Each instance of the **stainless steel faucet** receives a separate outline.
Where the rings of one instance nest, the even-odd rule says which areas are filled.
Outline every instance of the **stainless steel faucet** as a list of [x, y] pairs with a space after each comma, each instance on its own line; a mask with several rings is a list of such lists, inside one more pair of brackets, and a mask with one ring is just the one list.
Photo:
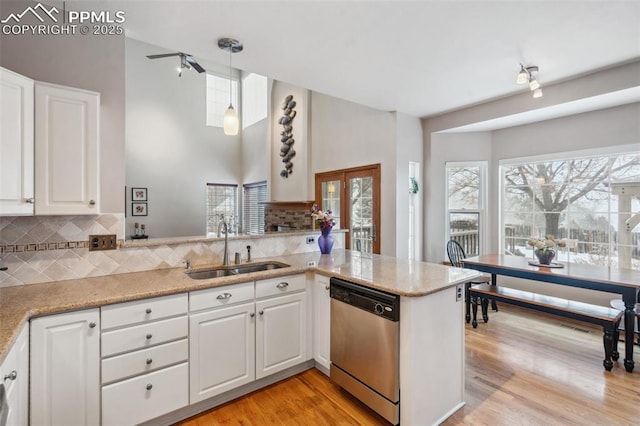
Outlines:
[[223, 265], [229, 265], [230, 263], [229, 259], [228, 244], [228, 240], [229, 228], [227, 222], [223, 219], [219, 222], [218, 229], [218, 236], [220, 236], [222, 226], [223, 227], [224, 237], [225, 235], [224, 244]]

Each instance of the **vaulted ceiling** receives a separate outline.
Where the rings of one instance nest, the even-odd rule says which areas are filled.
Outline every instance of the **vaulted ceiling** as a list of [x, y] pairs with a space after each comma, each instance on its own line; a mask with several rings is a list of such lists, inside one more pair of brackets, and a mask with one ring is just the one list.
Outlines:
[[233, 56], [233, 66], [382, 110], [398, 111], [419, 117], [429, 116], [517, 93], [528, 91], [528, 87], [516, 85], [515, 80], [521, 64], [541, 67], [536, 76], [543, 86], [640, 58], [640, 1], [450, 1], [102, 1], [104, 8], [126, 11], [125, 30], [129, 37], [167, 48], [190, 53], [200, 61], [228, 64], [228, 55], [217, 48], [216, 42], [219, 37], [235, 37], [244, 43], [244, 51]]

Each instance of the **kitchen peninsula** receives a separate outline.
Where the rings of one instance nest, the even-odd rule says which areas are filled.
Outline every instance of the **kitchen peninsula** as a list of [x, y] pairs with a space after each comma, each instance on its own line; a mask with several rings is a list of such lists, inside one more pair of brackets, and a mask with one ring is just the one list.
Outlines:
[[[440, 422], [464, 404], [464, 349], [463, 302], [456, 298], [457, 285], [477, 276], [477, 272], [421, 262], [408, 261], [386, 256], [366, 255], [346, 250], [337, 250], [331, 255], [311, 253], [274, 257], [267, 259], [291, 265], [282, 269], [203, 280], [193, 280], [184, 273], [184, 268], [163, 269], [5, 288], [0, 289], [0, 361], [4, 359], [24, 323], [32, 318], [162, 296], [192, 293], [199, 290], [305, 273], [307, 283], [312, 282], [315, 276], [336, 277], [401, 296], [400, 379], [402, 396], [401, 417], [405, 424], [432, 424]], [[442, 333], [443, 321], [448, 324], [447, 333]]]

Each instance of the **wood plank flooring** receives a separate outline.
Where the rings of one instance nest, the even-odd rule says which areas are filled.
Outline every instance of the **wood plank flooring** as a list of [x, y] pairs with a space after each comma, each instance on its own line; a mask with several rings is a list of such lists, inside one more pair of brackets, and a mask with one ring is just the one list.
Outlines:
[[[622, 363], [624, 344], [620, 342], [621, 359], [615, 363], [613, 372], [606, 372], [602, 366], [603, 353], [601, 328], [502, 304], [498, 313], [490, 311], [490, 323], [480, 323], [476, 330], [466, 325], [466, 405], [446, 421], [446, 425], [640, 425], [640, 351], [636, 346], [634, 357], [637, 364], [633, 373], [626, 373]], [[183, 426], [237, 425], [389, 425], [385, 421], [341, 389], [331, 383], [322, 373], [313, 369], [179, 423]]]

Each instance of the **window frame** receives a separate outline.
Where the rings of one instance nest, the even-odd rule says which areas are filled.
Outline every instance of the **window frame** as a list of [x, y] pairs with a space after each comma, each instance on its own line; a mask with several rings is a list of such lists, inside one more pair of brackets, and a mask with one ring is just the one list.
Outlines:
[[[483, 160], [480, 161], [446, 162], [444, 167], [445, 173], [445, 195], [444, 212], [445, 240], [443, 243], [443, 253], [447, 259], [446, 248], [446, 244], [451, 238], [450, 214], [478, 214], [478, 236], [479, 240], [478, 245], [478, 255], [486, 253], [488, 248], [487, 233], [488, 224], [487, 217], [487, 213], [488, 161]], [[478, 209], [450, 209], [448, 196], [450, 187], [449, 176], [449, 170], [453, 168], [466, 168], [477, 167], [479, 170]]]
[[[268, 195], [268, 184], [266, 180], [247, 184], [243, 184], [242, 227], [243, 233], [255, 235], [258, 234], [264, 234], [265, 230], [265, 219], [264, 215], [265, 205], [260, 203], [266, 202]], [[256, 231], [249, 230], [250, 221], [247, 217], [249, 205], [247, 198], [247, 190], [258, 188], [258, 192], [262, 189], [264, 190], [264, 200], [257, 200], [258, 225], [259, 229]], [[258, 193], [258, 198], [260, 198], [260, 191]]]

